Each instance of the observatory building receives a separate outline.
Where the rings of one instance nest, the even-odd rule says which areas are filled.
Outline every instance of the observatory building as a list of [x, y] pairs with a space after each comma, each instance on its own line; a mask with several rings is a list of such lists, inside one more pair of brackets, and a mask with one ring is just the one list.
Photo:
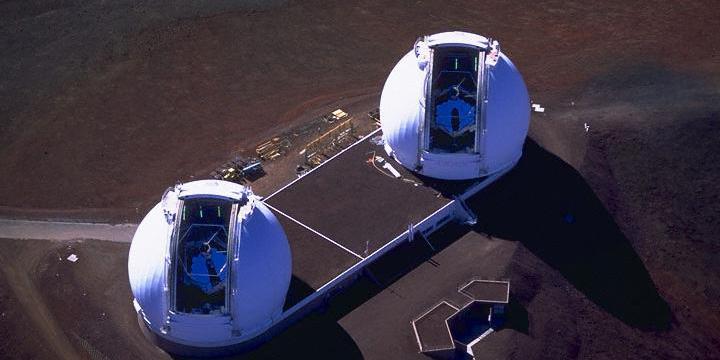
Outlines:
[[498, 42], [475, 34], [460, 32], [446, 32], [420, 38], [416, 41], [414, 48], [405, 55], [393, 69], [383, 88], [380, 104], [380, 117], [386, 152], [405, 167], [422, 175], [445, 180], [463, 180], [483, 177], [511, 168], [521, 158], [522, 148], [528, 130], [530, 113], [528, 92], [521, 75], [507, 56], [500, 50]]
[[132, 241], [128, 259], [129, 277], [136, 311], [152, 337], [167, 348], [219, 348], [241, 343], [262, 333], [275, 324], [281, 315], [291, 277], [291, 256], [287, 238], [277, 219], [249, 189], [234, 183], [212, 180], [200, 180], [176, 186], [167, 190], [158, 204], [148, 213], [139, 226]]
[[[469, 33], [451, 32], [422, 37], [393, 69], [383, 89], [380, 104], [381, 126], [298, 178], [261, 199], [244, 186], [219, 180], [196, 181], [169, 188], [140, 224], [133, 239], [128, 260], [130, 282], [138, 318], [146, 335], [167, 351], [180, 355], [222, 355], [248, 350], [274, 336], [324, 304], [367, 271], [377, 261], [393, 251], [406, 251], [410, 254], [436, 250], [434, 243], [443, 241], [445, 228], [459, 224], [476, 224], [477, 217], [466, 201], [508, 172], [519, 160], [529, 124], [529, 102], [525, 84], [512, 63], [500, 50], [497, 42]], [[382, 152], [386, 152], [403, 166], [392, 165]]]

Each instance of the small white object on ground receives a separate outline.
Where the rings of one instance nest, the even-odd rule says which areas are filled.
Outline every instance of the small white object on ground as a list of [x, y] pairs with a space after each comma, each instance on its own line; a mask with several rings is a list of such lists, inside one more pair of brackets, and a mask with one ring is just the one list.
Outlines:
[[541, 112], [541, 113], [545, 111], [545, 110], [546, 109], [539, 104], [532, 103], [532, 107], [535, 112]]
[[374, 145], [379, 146], [383, 146], [385, 142], [381, 134], [370, 139], [370, 142]]
[[585, 132], [588, 132], [589, 130], [589, 125], [586, 123], [584, 123]]
[[395, 178], [400, 178], [401, 176], [401, 174], [391, 165], [387, 162], [384, 163], [383, 168], [384, 168], [391, 172]]
[[77, 255], [75, 254], [71, 254], [71, 255], [67, 257], [67, 261], [68, 260], [74, 263], [75, 262], [79, 259]]

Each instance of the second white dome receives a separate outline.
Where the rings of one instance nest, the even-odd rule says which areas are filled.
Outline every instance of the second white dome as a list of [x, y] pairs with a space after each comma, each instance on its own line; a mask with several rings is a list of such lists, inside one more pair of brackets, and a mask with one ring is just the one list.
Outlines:
[[462, 32], [447, 32], [419, 38], [414, 48], [403, 57], [391, 72], [383, 88], [380, 104], [380, 116], [386, 151], [405, 167], [423, 175], [439, 179], [454, 180], [472, 179], [490, 175], [514, 166], [522, 155], [522, 148], [529, 128], [530, 108], [528, 92], [521, 75], [507, 56], [500, 51], [498, 43], [478, 35]]

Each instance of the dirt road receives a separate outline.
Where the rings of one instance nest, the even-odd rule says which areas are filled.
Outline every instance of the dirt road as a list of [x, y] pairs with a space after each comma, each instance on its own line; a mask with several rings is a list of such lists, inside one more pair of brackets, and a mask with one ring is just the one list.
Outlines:
[[116, 242], [131, 242], [133, 234], [137, 228], [137, 224], [121, 224], [117, 225], [94, 223], [54, 222], [0, 219], [0, 238], [24, 239], [45, 240], [60, 240], [93, 239]]

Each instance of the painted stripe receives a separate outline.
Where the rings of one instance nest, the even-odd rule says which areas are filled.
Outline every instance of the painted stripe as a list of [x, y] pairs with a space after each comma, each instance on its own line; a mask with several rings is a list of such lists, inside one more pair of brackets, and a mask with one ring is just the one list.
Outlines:
[[323, 166], [342, 154], [347, 151], [354, 147], [358, 144], [366, 140], [377, 133], [382, 129], [378, 128], [356, 142], [352, 144], [327, 160], [321, 164], [313, 168], [302, 176], [295, 179], [286, 185], [274, 192], [270, 195], [263, 198], [264, 202], [268, 200], [274, 196], [297, 182], [305, 177]]
[[321, 233], [308, 226], [283, 212], [267, 203], [265, 205], [280, 214], [299, 225], [308, 230], [328, 241], [337, 246], [361, 260], [365, 259], [363, 257], [344, 246]]

